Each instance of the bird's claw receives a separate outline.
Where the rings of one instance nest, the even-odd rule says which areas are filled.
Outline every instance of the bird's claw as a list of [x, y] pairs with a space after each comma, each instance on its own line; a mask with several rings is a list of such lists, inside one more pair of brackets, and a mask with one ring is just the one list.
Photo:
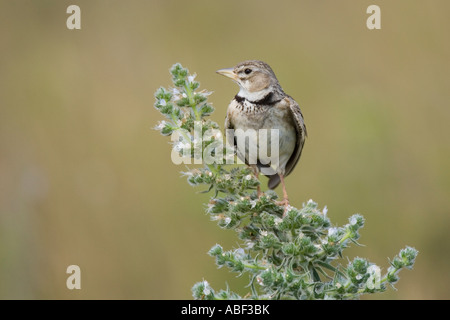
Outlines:
[[284, 218], [287, 212], [289, 207], [290, 207], [289, 200], [286, 198], [281, 201], [277, 201], [276, 204], [279, 206], [284, 206], [284, 209], [283, 216]]

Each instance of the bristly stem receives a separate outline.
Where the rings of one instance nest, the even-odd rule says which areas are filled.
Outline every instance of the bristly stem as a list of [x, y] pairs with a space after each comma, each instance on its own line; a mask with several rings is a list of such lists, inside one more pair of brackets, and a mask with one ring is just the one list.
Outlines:
[[190, 106], [193, 110], [195, 117], [195, 121], [201, 121], [201, 116], [197, 110], [197, 107], [193, 98], [193, 93], [188, 83], [187, 82], [184, 86], [186, 93], [187, 96], [189, 100], [189, 104]]

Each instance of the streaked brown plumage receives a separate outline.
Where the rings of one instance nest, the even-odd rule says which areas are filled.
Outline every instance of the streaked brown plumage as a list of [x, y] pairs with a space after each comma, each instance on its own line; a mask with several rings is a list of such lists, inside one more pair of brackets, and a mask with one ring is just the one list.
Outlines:
[[[257, 159], [258, 163], [252, 166], [258, 172], [262, 170], [262, 173], [269, 177], [268, 187], [273, 190], [281, 183], [283, 187], [284, 204], [288, 205], [288, 198], [283, 178], [291, 173], [299, 161], [307, 133], [301, 110], [295, 100], [284, 92], [270, 66], [261, 61], [249, 60], [240, 63], [233, 68], [217, 70], [217, 73], [229, 77], [239, 85], [240, 90], [228, 107], [225, 125], [225, 129], [244, 130], [279, 129], [279, 163], [272, 175], [265, 173], [267, 159]], [[250, 142], [244, 148], [237, 146], [237, 154], [240, 159], [248, 164], [248, 150]], [[236, 146], [236, 136], [228, 136], [229, 143]], [[258, 141], [254, 141], [259, 149]]]

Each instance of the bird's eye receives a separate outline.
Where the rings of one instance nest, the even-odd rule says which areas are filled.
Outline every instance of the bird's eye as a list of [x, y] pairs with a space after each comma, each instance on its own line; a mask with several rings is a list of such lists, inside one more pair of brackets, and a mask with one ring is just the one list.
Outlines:
[[244, 73], [248, 75], [249, 74], [253, 71], [252, 70], [248, 68], [244, 70]]

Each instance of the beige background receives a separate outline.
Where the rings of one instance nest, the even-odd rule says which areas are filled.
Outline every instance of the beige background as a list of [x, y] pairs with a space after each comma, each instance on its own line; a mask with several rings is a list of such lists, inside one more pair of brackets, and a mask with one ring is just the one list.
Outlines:
[[[348, 249], [348, 257], [363, 256], [387, 269], [389, 259], [407, 244], [421, 251], [414, 271], [403, 271], [397, 289], [372, 298], [407, 299], [449, 299], [450, 143], [449, 69], [450, 43], [448, 39], [450, 2], [445, 0], [348, 1], [234, 1], [112, 1], [12, 1], [0, 0], [0, 298], [48, 299], [59, 298], [189, 299], [191, 286], [205, 277], [217, 290], [227, 283], [240, 293], [246, 279], [237, 279], [225, 269], [218, 270], [206, 251], [218, 242], [228, 249], [239, 245], [233, 232], [221, 230], [203, 213], [207, 197], [189, 186], [179, 172], [185, 168], [171, 164], [169, 140], [151, 129], [161, 117], [153, 107], [153, 92], [160, 86], [170, 86], [169, 67], [177, 61], [197, 73], [203, 88], [216, 92], [209, 98], [217, 109], [212, 118], [222, 126], [226, 108], [238, 87], [213, 71], [249, 59], [263, 59], [273, 67], [284, 89], [300, 103], [310, 133], [299, 166], [286, 182], [293, 206], [311, 199], [328, 206], [332, 222], [341, 225], [356, 211], [367, 218], [360, 242], [367, 246]], [[82, 267], [82, 290], [70, 291], [65, 287], [66, 267], [72, 263]], [[82, 7], [82, 31], [69, 31], [66, 27], [66, 7], [72, 3]], [[370, 31], [366, 28], [366, 7], [376, 2], [382, 9], [382, 30]]]

